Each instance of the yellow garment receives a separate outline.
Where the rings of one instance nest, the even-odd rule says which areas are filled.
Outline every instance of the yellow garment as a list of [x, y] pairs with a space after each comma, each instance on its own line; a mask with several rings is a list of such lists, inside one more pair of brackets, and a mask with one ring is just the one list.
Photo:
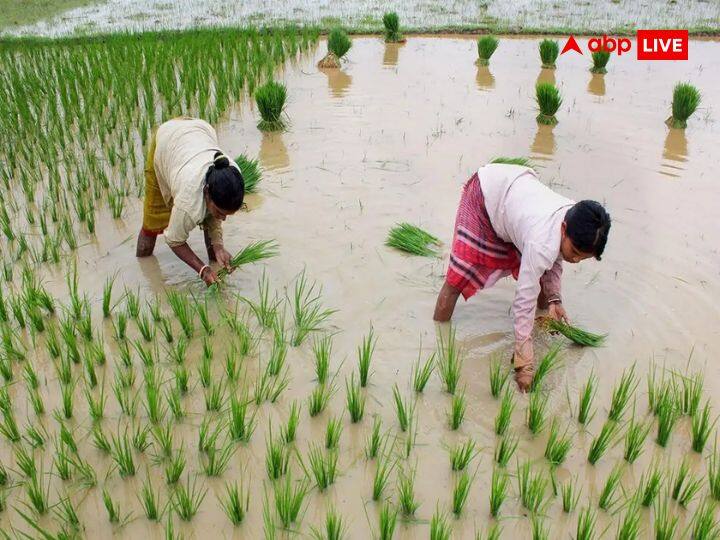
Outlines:
[[143, 214], [143, 228], [144, 232], [154, 234], [161, 234], [167, 227], [169, 223], [172, 209], [172, 200], [169, 205], [165, 202], [158, 184], [154, 166], [154, 158], [156, 146], [156, 128], [152, 134], [144, 169], [145, 179], [145, 192]]

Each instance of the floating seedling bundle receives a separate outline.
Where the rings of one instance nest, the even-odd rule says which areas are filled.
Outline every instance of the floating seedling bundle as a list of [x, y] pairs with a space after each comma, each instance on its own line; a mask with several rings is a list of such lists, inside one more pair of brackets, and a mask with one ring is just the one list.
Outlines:
[[255, 97], [256, 103], [261, 116], [261, 119], [257, 126], [261, 131], [282, 131], [285, 127], [285, 123], [283, 117], [287, 95], [286, 87], [282, 84], [274, 81], [269, 81], [256, 90]]
[[539, 45], [539, 51], [542, 63], [542, 67], [546, 69], [555, 69], [556, 65], [555, 63], [559, 54], [559, 45], [557, 41], [548, 39], [543, 39]]
[[670, 127], [675, 128], [682, 129], [686, 128], [688, 119], [695, 111], [701, 100], [700, 92], [695, 87], [688, 83], [677, 83], [673, 90], [672, 115], [668, 118], [666, 122]]
[[544, 325], [552, 332], [558, 332], [575, 343], [582, 346], [597, 347], [602, 346], [607, 336], [606, 334], [598, 334], [590, 332], [564, 322], [553, 319], [548, 317], [544, 319]]
[[600, 50], [592, 53], [592, 60], [593, 64], [590, 69], [591, 73], [602, 74], [608, 73], [606, 67], [609, 61], [610, 57], [610, 52], [604, 50]]
[[340, 68], [340, 63], [352, 46], [352, 42], [346, 31], [341, 28], [333, 28], [328, 35], [327, 45], [328, 51], [326, 55], [318, 64], [318, 68]]
[[385, 42], [391, 43], [404, 42], [405, 40], [404, 36], [400, 32], [400, 26], [399, 17], [396, 12], [389, 12], [384, 14], [382, 19], [385, 31]]
[[478, 58], [478, 65], [485, 66], [489, 65], [491, 56], [493, 55], [499, 44], [499, 40], [494, 36], [490, 35], [486, 35], [479, 38], [477, 42]]
[[545, 82], [541, 82], [536, 85], [536, 101], [540, 111], [536, 118], [539, 124], [550, 125], [554, 125], [559, 122], [555, 116], [562, 103], [562, 98], [560, 92], [553, 84]]
[[239, 154], [235, 159], [235, 161], [242, 174], [244, 182], [244, 189], [246, 193], [255, 193], [257, 190], [257, 185], [262, 179], [262, 172], [258, 160], [250, 159], [243, 154]]
[[390, 230], [386, 241], [386, 245], [412, 254], [423, 256], [438, 256], [436, 248], [440, 246], [439, 239], [417, 226], [405, 222], [398, 224]]

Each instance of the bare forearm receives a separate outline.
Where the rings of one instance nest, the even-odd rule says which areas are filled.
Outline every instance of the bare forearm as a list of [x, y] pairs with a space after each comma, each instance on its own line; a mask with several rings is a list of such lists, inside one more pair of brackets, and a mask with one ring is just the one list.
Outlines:
[[170, 247], [175, 254], [175, 255], [183, 261], [197, 273], [207, 264], [199, 258], [187, 243], [186, 243]]

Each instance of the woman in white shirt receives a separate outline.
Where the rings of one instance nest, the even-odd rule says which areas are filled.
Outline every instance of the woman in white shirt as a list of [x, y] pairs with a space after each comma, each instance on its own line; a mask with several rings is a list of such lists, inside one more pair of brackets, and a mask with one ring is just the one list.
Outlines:
[[136, 254], [139, 258], [152, 255], [158, 235], [164, 233], [166, 242], [176, 255], [193, 269], [208, 286], [216, 282], [217, 276], [213, 269], [196, 255], [187, 243], [190, 232], [198, 226], [203, 228], [209, 262], [217, 261], [220, 265], [230, 270], [231, 255], [225, 250], [223, 242], [222, 223], [227, 217], [236, 213], [242, 207], [244, 194], [244, 181], [238, 166], [224, 154], [218, 145], [217, 135], [213, 127], [203, 120], [190, 118], [176, 118], [159, 126], [151, 141], [145, 168], [145, 192], [143, 224], [138, 237]]
[[437, 322], [451, 319], [458, 297], [462, 294], [466, 300], [480, 290], [491, 286], [502, 277], [512, 275], [518, 282], [513, 307], [515, 338], [514, 363], [518, 387], [524, 391], [530, 386], [534, 372], [534, 356], [531, 336], [537, 307], [549, 309], [549, 316], [559, 320], [567, 319], [561, 296], [562, 261], [576, 263], [591, 257], [600, 260], [606, 244], [611, 222], [610, 216], [598, 202], [585, 200], [577, 203], [554, 192], [539, 181], [533, 169], [517, 165], [491, 164], [480, 168], [465, 185], [456, 219], [455, 232], [446, 281], [438, 296], [434, 317]]

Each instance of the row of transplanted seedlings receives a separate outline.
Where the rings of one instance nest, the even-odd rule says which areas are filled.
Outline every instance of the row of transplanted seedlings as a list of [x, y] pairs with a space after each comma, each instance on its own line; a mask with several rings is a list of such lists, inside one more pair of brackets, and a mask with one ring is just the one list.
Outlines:
[[4, 278], [10, 280], [13, 262], [19, 259], [36, 263], [58, 262], [65, 252], [76, 248], [84, 235], [95, 233], [96, 212], [106, 206], [114, 219], [122, 218], [126, 197], [143, 194], [143, 150], [155, 124], [178, 115], [197, 115], [212, 123], [259, 84], [272, 77], [275, 67], [308, 49], [319, 38], [316, 30], [287, 28], [267, 31], [222, 29], [103, 36], [95, 38], [51, 40], [23, 39], [4, 40], [0, 49], [0, 178], [4, 196], [0, 205], [0, 248]]
[[[466, 415], [466, 398], [461, 381], [463, 355], [453, 331], [440, 337], [435, 354], [414, 363], [407, 392], [396, 384], [383, 390], [392, 395], [398, 427], [384, 431], [379, 417], [366, 421], [366, 396], [377, 339], [371, 329], [357, 349], [357, 365], [340, 385], [333, 365], [333, 337], [319, 332], [334, 312], [323, 306], [318, 285], [301, 273], [288, 288], [285, 299], [273, 293], [264, 274], [253, 301], [215, 295], [198, 297], [171, 290], [163, 301], [127, 289], [118, 291], [112, 278], [108, 280], [94, 318], [91, 299], [80, 290], [76, 271], [69, 272], [66, 302], [55, 300], [29, 269], [24, 270], [18, 290], [0, 297], [1, 360], [0, 433], [5, 440], [0, 469], [0, 510], [15, 513], [14, 518], [1, 517], [18, 530], [78, 534], [84, 529], [77, 509], [94, 497], [106, 507], [108, 521], [121, 528], [132, 511], [163, 523], [171, 536], [178, 520], [191, 521], [203, 504], [219, 504], [233, 525], [241, 525], [248, 511], [261, 511], [254, 500], [251, 508], [249, 479], [229, 473], [233, 458], [255, 435], [260, 408], [278, 408], [291, 381], [287, 355], [291, 346], [312, 349], [316, 383], [304, 402], [288, 402], [289, 412], [278, 429], [265, 430], [265, 467], [270, 487], [262, 506], [265, 536], [272, 539], [278, 530], [301, 527], [307, 495], [314, 489], [324, 493], [335, 481], [339, 473], [338, 450], [345, 421], [368, 429], [365, 457], [375, 465], [372, 485], [358, 487], [361, 498], [379, 505], [378, 537], [392, 539], [398, 518], [413, 522], [421, 502], [415, 487], [417, 464], [412, 465], [420, 420], [417, 399], [435, 373], [448, 397], [447, 430], [459, 430]], [[585, 430], [599, 411], [595, 399], [599, 380], [592, 374], [572, 401], [572, 418], [549, 417], [547, 377], [561, 366], [561, 345], [555, 342], [539, 362], [525, 412], [526, 428], [510, 429], [517, 399], [506, 364], [497, 358], [489, 366], [489, 390], [499, 404], [494, 426], [498, 442], [485, 470], [490, 484], [487, 535], [500, 536], [508, 500], [527, 510], [534, 538], [549, 538], [548, 513], [553, 505], [577, 516], [577, 538], [596, 538], [600, 511], [616, 527], [619, 538], [638, 538], [643, 507], [653, 507], [653, 527], [657, 538], [669, 538], [690, 527], [694, 538], [708, 538], [718, 531], [714, 501], [720, 500], [720, 452], [709, 451], [704, 475], [686, 459], [674, 466], [655, 459], [636, 486], [623, 481], [623, 475], [646, 449], [650, 432], [659, 448], [665, 448], [683, 417], [689, 417], [691, 438], [687, 451], [703, 456], [716, 425], [709, 400], [703, 401], [703, 375], [652, 369], [647, 376], [648, 414], [637, 414], [635, 395], [641, 382], [633, 366], [627, 368], [614, 387], [608, 411], [586, 452], [592, 468], [616, 445], [622, 447], [624, 460], [614, 466], [597, 497], [588, 496], [580, 509], [582, 479], [557, 482], [555, 473], [577, 443], [576, 430]], [[444, 508], [461, 517], [478, 473], [470, 471], [481, 447], [470, 437], [449, 447], [449, 463], [454, 480], [448, 506], [439, 500], [431, 522], [432, 538], [448, 538], [453, 528]], [[309, 417], [328, 416], [325, 435], [304, 454], [293, 444], [305, 411]], [[140, 463], [150, 458], [161, 477], [145, 476], [137, 501], [119, 500], [111, 486], [142, 474]], [[523, 434], [531, 440], [547, 430], [543, 467], [530, 459], [518, 461], [514, 473], [508, 471]], [[319, 536], [339, 539], [349, 524], [331, 507]], [[206, 501], [205, 478], [226, 477], [226, 489], [217, 501]], [[342, 385], [347, 416], [325, 412]], [[223, 361], [216, 359], [212, 343], [230, 343]], [[88, 457], [90, 443], [105, 456], [93, 465]]]

